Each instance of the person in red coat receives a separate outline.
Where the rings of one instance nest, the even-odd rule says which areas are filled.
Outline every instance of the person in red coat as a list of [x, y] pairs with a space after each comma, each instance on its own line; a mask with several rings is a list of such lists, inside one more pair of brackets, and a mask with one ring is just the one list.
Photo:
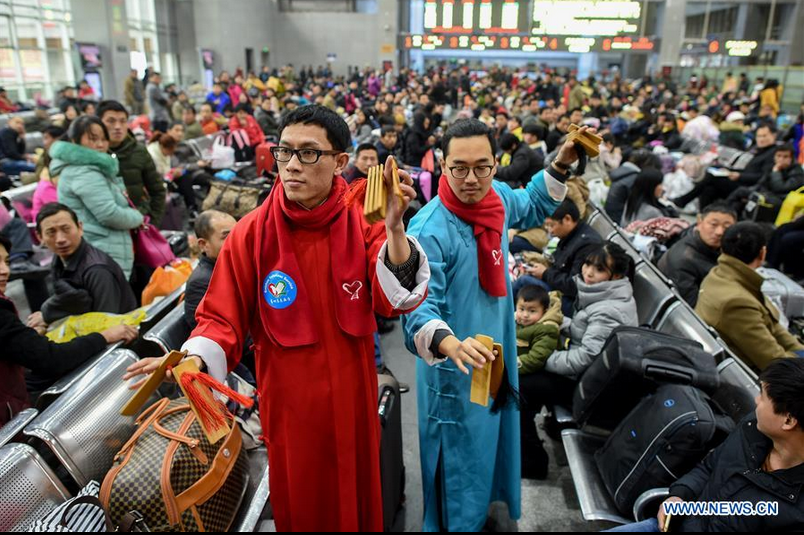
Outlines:
[[231, 134], [239, 130], [244, 130], [248, 136], [250, 146], [255, 147], [266, 140], [263, 132], [255, 118], [249, 112], [248, 104], [238, 104], [235, 108], [235, 114], [229, 119], [229, 127]]
[[[247, 335], [253, 335], [261, 422], [269, 454], [271, 502], [278, 531], [381, 531], [383, 527], [379, 456], [380, 427], [377, 412], [377, 388], [373, 336], [377, 328], [374, 313], [393, 317], [413, 310], [424, 300], [431, 271], [424, 252], [416, 240], [407, 236], [401, 218], [415, 194], [409, 174], [399, 170], [404, 201], [389, 193], [385, 223], [367, 224], [360, 202], [341, 176], [348, 164], [349, 128], [342, 118], [324, 106], [310, 105], [289, 112], [280, 126], [280, 142], [271, 150], [279, 166], [279, 178], [265, 203], [234, 226], [221, 251], [207, 292], [196, 313], [198, 325], [182, 349], [219, 381], [238, 364]], [[154, 371], [161, 359], [147, 359], [131, 366], [126, 378]], [[391, 192], [390, 171], [384, 177]]]

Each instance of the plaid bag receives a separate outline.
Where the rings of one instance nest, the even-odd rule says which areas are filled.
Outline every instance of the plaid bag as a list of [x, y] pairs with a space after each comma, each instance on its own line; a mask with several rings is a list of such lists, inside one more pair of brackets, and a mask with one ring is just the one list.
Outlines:
[[99, 496], [113, 523], [118, 524], [128, 511], [137, 510], [152, 531], [194, 531], [227, 532], [232, 525], [246, 490], [248, 482], [246, 453], [243, 447], [240, 428], [230, 420], [231, 432], [215, 444], [209, 443], [186, 398], [171, 400], [164, 398], [145, 410], [138, 419], [138, 430], [116, 455], [115, 464], [105, 478]]

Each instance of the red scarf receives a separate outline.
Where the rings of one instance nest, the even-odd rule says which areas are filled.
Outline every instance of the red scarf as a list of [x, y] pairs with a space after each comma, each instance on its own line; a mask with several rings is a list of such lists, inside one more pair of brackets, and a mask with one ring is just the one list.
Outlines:
[[479, 279], [482, 288], [490, 295], [496, 297], [503, 297], [507, 295], [506, 273], [507, 263], [502, 251], [502, 235], [505, 219], [505, 211], [503, 203], [495, 190], [491, 188], [485, 197], [478, 203], [470, 205], [463, 203], [455, 194], [450, 186], [446, 177], [442, 177], [439, 186], [438, 195], [445, 207], [463, 221], [472, 226], [477, 243]]
[[[261, 245], [257, 258], [260, 288], [260, 316], [264, 327], [274, 341], [285, 347], [295, 347], [314, 344], [319, 341], [318, 330], [314, 324], [311, 307], [319, 305], [309, 301], [301, 271], [294, 252], [291, 225], [311, 229], [329, 228], [333, 297], [335, 301], [338, 324], [346, 334], [357, 337], [370, 336], [376, 329], [367, 270], [366, 250], [360, 210], [346, 208], [343, 198], [348, 189], [346, 181], [340, 176], [334, 178], [332, 189], [326, 201], [310, 211], [286, 198], [281, 179], [277, 181], [258, 218], [256, 242]], [[276, 294], [287, 296], [286, 300], [277, 307], [274, 298]], [[283, 274], [270, 277], [275, 271]], [[270, 298], [275, 306], [268, 303]]]

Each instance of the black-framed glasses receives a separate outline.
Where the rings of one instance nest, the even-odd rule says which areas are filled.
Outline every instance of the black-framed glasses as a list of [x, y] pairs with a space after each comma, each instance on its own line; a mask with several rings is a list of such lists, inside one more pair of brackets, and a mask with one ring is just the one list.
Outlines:
[[492, 165], [482, 165], [473, 167], [463, 166], [456, 166], [448, 167], [452, 176], [456, 179], [466, 179], [471, 171], [474, 172], [475, 178], [481, 179], [489, 177], [492, 173], [494, 166]]
[[298, 149], [293, 149], [288, 147], [276, 146], [269, 149], [277, 162], [286, 163], [290, 161], [294, 154], [302, 164], [313, 164], [317, 163], [322, 155], [335, 155], [340, 154], [344, 151], [330, 150], [322, 150], [306, 148]]

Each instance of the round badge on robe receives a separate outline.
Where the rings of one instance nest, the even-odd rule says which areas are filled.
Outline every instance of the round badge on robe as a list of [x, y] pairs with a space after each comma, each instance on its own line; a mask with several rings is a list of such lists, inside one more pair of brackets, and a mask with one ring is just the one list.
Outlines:
[[297, 297], [297, 285], [290, 276], [280, 271], [273, 271], [265, 278], [262, 288], [264, 297], [268, 305], [276, 309], [283, 309], [288, 307], [294, 303]]

